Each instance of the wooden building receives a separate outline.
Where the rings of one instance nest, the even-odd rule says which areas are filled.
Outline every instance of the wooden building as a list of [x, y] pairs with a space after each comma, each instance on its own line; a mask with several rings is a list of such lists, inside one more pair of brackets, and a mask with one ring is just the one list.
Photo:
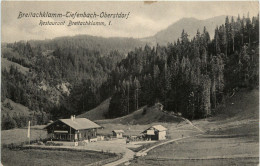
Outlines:
[[46, 126], [45, 129], [47, 129], [48, 137], [54, 141], [76, 141], [89, 140], [97, 138], [97, 129], [102, 127], [86, 118], [74, 118], [76, 117], [72, 115], [70, 119], [60, 119]]
[[156, 126], [152, 126], [142, 132], [143, 133], [145, 138], [149, 140], [162, 140], [166, 139], [166, 133], [167, 129], [164, 126], [160, 125], [154, 125]]
[[123, 138], [123, 134], [125, 132], [122, 130], [113, 130], [112, 133], [114, 137], [119, 138]]

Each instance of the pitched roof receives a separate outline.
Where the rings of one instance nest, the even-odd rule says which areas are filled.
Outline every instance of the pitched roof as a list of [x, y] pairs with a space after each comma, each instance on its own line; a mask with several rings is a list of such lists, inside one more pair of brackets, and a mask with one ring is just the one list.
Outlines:
[[156, 126], [151, 126], [154, 128], [159, 131], [166, 131], [168, 129], [161, 125], [154, 125]]
[[148, 130], [152, 130], [153, 129], [160, 131], [165, 131], [168, 129], [161, 125], [155, 125], [153, 126], [152, 126], [142, 132], [143, 133], [147, 133]]
[[124, 133], [124, 130], [114, 130], [111, 132], [120, 133]]
[[[101, 128], [102, 127], [97, 124], [93, 122], [88, 119], [84, 118], [75, 118], [74, 120], [68, 119], [61, 119], [57, 120], [60, 121], [66, 124], [76, 130], [89, 129], [97, 128]], [[53, 124], [53, 123], [45, 127], [46, 128], [51, 125]]]

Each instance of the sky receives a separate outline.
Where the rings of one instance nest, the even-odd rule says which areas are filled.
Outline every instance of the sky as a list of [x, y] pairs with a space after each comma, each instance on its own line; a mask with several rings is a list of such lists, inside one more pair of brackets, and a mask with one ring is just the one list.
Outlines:
[[[258, 15], [259, 7], [258, 1], [243, 1], [237, 2], [233, 1], [229, 2], [215, 2], [186, 2], [171, 2], [167, 1], [155, 2], [106, 2], [102, 1], [96, 2], [73, 2], [69, 1], [65, 2], [58, 1], [54, 2], [48, 1], [43, 2], [29, 1], [26, 2], [2, 1], [1, 13], [2, 17], [1, 24], [2, 42], [11, 42], [23, 40], [29, 40], [33, 39], [38, 40], [50, 39], [62, 36], [72, 36], [82, 34], [86, 34], [95, 36], [110, 37], [126, 37], [141, 38], [151, 36], [164, 29], [175, 22], [186, 17], [193, 17], [202, 20], [222, 15], [237, 16], [239, 13], [241, 17], [249, 12], [250, 17]], [[74, 19], [68, 18], [27, 18], [17, 19], [19, 12], [29, 13], [30, 12], [45, 12], [66, 14], [67, 11], [72, 12], [100, 13], [104, 12], [112, 14], [122, 12], [127, 14], [130, 12], [129, 17], [125, 19], [98, 18], [94, 19], [78, 18]], [[107, 26], [66, 26], [70, 20], [75, 21], [85, 21], [90, 20], [102, 22], [105, 22]], [[65, 25], [40, 26], [39, 24], [40, 20], [45, 21], [66, 21]], [[111, 21], [111, 25], [108, 26], [109, 21]]]

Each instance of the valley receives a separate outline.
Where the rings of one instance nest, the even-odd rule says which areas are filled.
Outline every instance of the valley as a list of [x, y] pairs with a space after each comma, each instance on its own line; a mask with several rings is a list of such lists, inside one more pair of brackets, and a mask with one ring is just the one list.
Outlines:
[[[43, 40], [36, 40], [20, 41], [2, 44], [1, 67], [1, 146], [3, 153], [0, 158], [4, 165], [148, 165], [257, 165], [259, 158], [259, 40], [259, 15], [251, 17], [247, 16], [218, 16], [203, 20], [192, 18], [183, 18], [152, 36], [146, 38], [104, 37], [86, 35], [66, 36]], [[41, 157], [48, 159], [45, 163]]]
[[[139, 115], [140, 122], [143, 119], [145, 123], [147, 118], [154, 122], [141, 124], [131, 121], [142, 111], [138, 110], [124, 117], [108, 120], [96, 120], [95, 122], [104, 127], [98, 131], [98, 135], [111, 135], [111, 131], [115, 129], [120, 129], [125, 130], [125, 136], [138, 135], [145, 129], [152, 125], [160, 124], [164, 126], [168, 129], [167, 134], [167, 141], [176, 139], [178, 140], [157, 147], [149, 151], [146, 156], [133, 159], [129, 158], [131, 165], [156, 165], [160, 164], [165, 165], [173, 165], [183, 163], [186, 165], [199, 165], [203, 164], [210, 165], [236, 165], [234, 164], [253, 165], [258, 163], [258, 155], [259, 151], [257, 146], [259, 137], [258, 118], [258, 103], [259, 95], [257, 90], [248, 91], [242, 90], [227, 100], [226, 104], [219, 108], [221, 110], [216, 116], [200, 120], [191, 121], [197, 127], [204, 129], [205, 133], [199, 131], [188, 123], [177, 118], [169, 119], [164, 119], [164, 113], [159, 110], [156, 106], [150, 108], [151, 110], [147, 111], [146, 115]], [[2, 146], [5, 144], [26, 142], [27, 129], [16, 129], [15, 133], [13, 130], [2, 131]], [[46, 136], [46, 131], [42, 130], [43, 126], [38, 126], [32, 127], [32, 139], [44, 139]], [[90, 143], [87, 148], [95, 151], [101, 145]], [[107, 143], [101, 141], [99, 144], [103, 144], [100, 148], [106, 149]], [[38, 162], [36, 158], [31, 161]], [[124, 142], [119, 145], [123, 147]], [[224, 110], [229, 109], [229, 113]], [[6, 154], [12, 153], [12, 149], [11, 151]], [[155, 112], [158, 115], [154, 116]], [[16, 142], [11, 141], [16, 139]], [[163, 120], [169, 120], [167, 122]], [[156, 117], [161, 116], [161, 118]]]
[[176, 165], [180, 164], [189, 165], [258, 165], [259, 143], [258, 144], [259, 135], [259, 127], [258, 122], [259, 108], [258, 104], [259, 96], [257, 89], [249, 92], [240, 92], [228, 100], [225, 106], [221, 108], [221, 112], [215, 117], [209, 118], [203, 120], [193, 121], [194, 125], [201, 127], [207, 133], [186, 139], [181, 140], [165, 145], [159, 147], [150, 151], [144, 158], [139, 158], [133, 161], [130, 165]]

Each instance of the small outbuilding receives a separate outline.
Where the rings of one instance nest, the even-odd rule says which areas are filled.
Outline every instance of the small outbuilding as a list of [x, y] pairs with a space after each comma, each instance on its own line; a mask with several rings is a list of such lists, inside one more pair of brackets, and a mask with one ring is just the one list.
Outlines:
[[122, 130], [113, 130], [112, 133], [114, 137], [119, 138], [123, 138], [124, 131]]
[[71, 142], [75, 141], [79, 141], [88, 140], [90, 141], [94, 139], [97, 139], [97, 129], [102, 127], [88, 119], [84, 118], [74, 118], [76, 117], [72, 115], [70, 119], [60, 119], [46, 126], [45, 129], [47, 129], [48, 137], [54, 141], [71, 141]]
[[154, 125], [156, 126], [152, 126], [142, 132], [143, 135], [144, 133], [144, 137], [149, 140], [165, 140], [166, 138], [166, 134], [167, 128], [163, 127], [165, 126], [159, 125]]

